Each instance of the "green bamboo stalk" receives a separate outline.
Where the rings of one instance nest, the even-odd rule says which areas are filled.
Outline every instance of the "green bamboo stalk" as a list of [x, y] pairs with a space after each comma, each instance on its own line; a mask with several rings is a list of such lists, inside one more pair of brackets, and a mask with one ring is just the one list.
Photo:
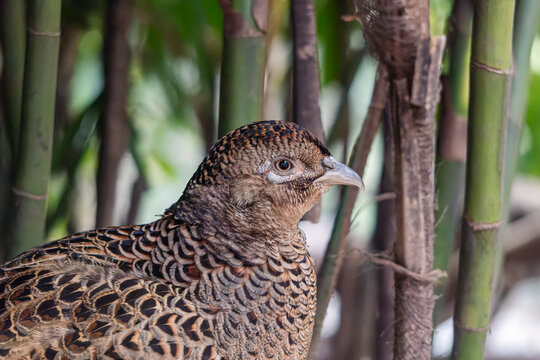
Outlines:
[[11, 227], [11, 255], [41, 243], [43, 239], [46, 215], [47, 195], [51, 165], [54, 112], [60, 32], [61, 0], [29, 0], [28, 5], [28, 21], [26, 57], [24, 75], [24, 81], [18, 167], [13, 188], [14, 202], [14, 220]]
[[540, 1], [534, 0], [520, 0], [516, 4], [513, 39], [513, 48], [514, 68], [515, 70], [512, 81], [512, 89], [510, 97], [510, 114], [507, 129], [506, 152], [505, 156], [506, 160], [503, 171], [504, 175], [504, 199], [503, 206], [505, 209], [504, 214], [507, 214], [508, 200], [513, 178], [516, 168], [519, 152], [519, 142], [521, 135], [522, 126], [525, 116], [529, 90], [530, 58], [532, 45], [540, 22]]
[[[6, 226], [5, 229], [8, 225], [6, 217], [8, 213], [9, 202], [11, 191], [10, 192], [11, 183], [11, 151], [8, 142], [8, 138], [5, 123], [1, 117], [0, 113], [0, 224]], [[5, 253], [7, 241], [7, 232], [0, 235], [0, 263], [5, 259]]]
[[[26, 9], [25, 2], [18, 0], [5, 0], [0, 6], [0, 29], [3, 65], [2, 78], [2, 96], [3, 118], [0, 125], [0, 216], [1, 225], [7, 222], [7, 217], [13, 177], [13, 167], [16, 162], [16, 155], [18, 144], [24, 70], [24, 59], [26, 39], [25, 27], [26, 23], [25, 13]], [[0, 252], [3, 259], [7, 240], [5, 232], [0, 238], [1, 247]]]
[[[472, 18], [472, 5], [469, 0], [457, 0], [454, 5], [451, 18], [453, 31], [450, 37], [449, 48], [450, 48], [448, 81], [444, 82], [443, 101], [438, 143], [438, 166], [436, 180], [436, 190], [438, 206], [435, 215], [437, 225], [435, 229], [434, 258], [434, 268], [446, 271], [453, 246], [460, 218], [462, 213], [465, 176], [466, 146], [466, 134], [469, 88], [469, 77]], [[438, 322], [439, 309], [444, 301], [443, 296], [437, 300], [434, 315], [434, 324]], [[435, 293], [439, 294], [443, 293], [447, 283], [442, 283], [436, 287]]]
[[454, 332], [455, 336], [452, 359], [482, 359], [487, 332], [490, 318], [496, 243], [501, 221], [502, 173], [503, 164], [504, 140], [512, 65], [512, 28], [514, 8], [514, 0], [476, 0], [475, 5], [473, 23], [471, 67], [471, 86], [469, 114], [466, 189], [464, 217], [458, 283], [454, 321]]
[[248, 123], [260, 120], [262, 109], [266, 43], [265, 39], [268, 17], [268, 1], [242, 0], [219, 0], [224, 14], [224, 43], [221, 69], [218, 136], [222, 136], [228, 132]]
[[1, 14], [1, 21], [3, 68], [2, 79], [3, 83], [5, 115], [9, 140], [11, 148], [11, 153], [15, 155], [18, 149], [19, 134], [24, 70], [24, 66], [26, 39], [26, 30], [25, 32], [26, 21], [25, 14], [26, 10], [25, 1], [15, 0], [5, 0]]
[[[502, 217], [503, 227], [507, 224], [510, 205], [510, 193], [519, 158], [519, 149], [522, 126], [525, 116], [528, 97], [531, 48], [539, 25], [540, 11], [540, 1], [530, 0], [521, 0], [516, 3], [514, 26], [513, 43], [514, 71], [510, 99], [510, 113], [506, 127], [505, 160], [503, 170], [503, 188]], [[502, 270], [505, 255], [503, 242], [499, 241], [496, 251], [496, 259], [494, 279], [494, 284], [499, 284], [500, 274]]]

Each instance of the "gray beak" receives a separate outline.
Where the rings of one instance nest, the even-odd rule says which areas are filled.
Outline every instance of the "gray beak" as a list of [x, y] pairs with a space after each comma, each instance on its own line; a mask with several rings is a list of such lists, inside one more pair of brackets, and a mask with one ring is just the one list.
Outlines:
[[363, 191], [365, 189], [364, 184], [361, 178], [354, 170], [347, 166], [337, 161], [332, 157], [325, 157], [322, 163], [323, 168], [327, 171], [321, 176], [314, 181], [314, 183], [322, 183], [330, 185], [349, 185], [356, 186]]

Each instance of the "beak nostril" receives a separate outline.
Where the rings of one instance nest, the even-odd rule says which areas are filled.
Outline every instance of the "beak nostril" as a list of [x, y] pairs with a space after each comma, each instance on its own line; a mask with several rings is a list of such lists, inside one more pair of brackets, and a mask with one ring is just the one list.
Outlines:
[[336, 161], [333, 157], [329, 156], [331, 157], [325, 157], [322, 162], [322, 166], [326, 169], [335, 169], [336, 167]]

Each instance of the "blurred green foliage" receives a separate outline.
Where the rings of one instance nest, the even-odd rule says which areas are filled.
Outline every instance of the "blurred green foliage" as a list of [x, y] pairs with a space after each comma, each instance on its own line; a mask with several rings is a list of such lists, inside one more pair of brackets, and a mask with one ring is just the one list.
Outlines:
[[[518, 170], [520, 173], [540, 177], [540, 71], [533, 69], [532, 73], [531, 71], [529, 98], [527, 110], [526, 120], [522, 134], [521, 147], [521, 156]], [[540, 38], [534, 41], [538, 45], [540, 42]]]
[[[129, 39], [132, 53], [128, 110], [133, 138], [127, 167], [143, 174], [148, 183], [149, 191], [143, 198], [141, 221], [151, 220], [151, 214], [159, 214], [171, 201], [171, 193], [178, 194], [204, 153], [204, 142], [207, 146], [215, 140], [216, 104], [222, 46], [223, 15], [217, 0], [192, 1], [188, 0], [134, 0], [133, 6], [132, 26]], [[104, 1], [84, 1], [80, 3], [70, 0], [64, 3], [65, 24], [85, 28], [79, 41], [71, 84], [69, 107], [69, 118], [56, 146], [53, 180], [49, 205], [49, 236], [57, 238], [72, 230], [78, 230], [92, 225], [82, 220], [68, 226], [69, 209], [76, 205], [87, 213], [77, 217], [92, 218], [94, 177], [97, 161], [96, 147], [99, 140], [94, 132], [96, 113], [88, 114], [103, 88], [102, 48]], [[340, 16], [354, 13], [352, 2], [324, 0], [317, 0], [316, 4], [322, 89], [329, 84], [341, 84], [345, 91], [341, 96], [347, 96], [352, 81], [343, 82], [348, 77], [354, 78], [359, 61], [354, 64], [354, 69], [347, 68], [347, 61], [351, 54], [364, 47], [360, 24], [356, 22], [345, 23]], [[269, 41], [278, 40], [281, 44], [278, 50], [286, 68], [291, 66], [287, 46], [291, 46], [289, 19], [287, 15], [288, 0], [274, 6], [275, 16], [282, 17]], [[176, 184], [166, 200], [154, 191], [156, 186], [166, 189], [170, 188]], [[80, 196], [81, 188], [92, 189], [90, 196]], [[371, 82], [364, 85], [367, 89], [362, 96], [369, 97]], [[121, 186], [130, 186], [130, 180], [119, 179]], [[330, 100], [328, 106], [336, 107], [335, 100]], [[287, 107], [286, 101], [279, 106]]]
[[[127, 166], [144, 175], [148, 182], [149, 190], [143, 201], [145, 211], [139, 215], [141, 221], [149, 220], [150, 215], [159, 213], [171, 200], [155, 193], [154, 187], [161, 187], [178, 195], [209, 144], [215, 139], [215, 126], [217, 114], [217, 94], [222, 44], [223, 17], [217, 0], [135, 0], [133, 4], [133, 21], [129, 39], [132, 51], [128, 111], [133, 137]], [[92, 189], [99, 140], [93, 131], [98, 115], [90, 110], [103, 89], [102, 44], [104, 1], [82, 1], [64, 0], [63, 17], [65, 26], [77, 26], [85, 29], [79, 41], [75, 66], [70, 87], [69, 118], [56, 145], [49, 208], [50, 213], [58, 217], [52, 236], [56, 237], [67, 233], [66, 222], [73, 201], [67, 206], [60, 203], [80, 194], [80, 189]], [[366, 47], [358, 21], [346, 22], [341, 17], [356, 12], [352, 1], [316, 0], [319, 61], [321, 69], [321, 106], [328, 135], [337, 136], [338, 142], [332, 137], [332, 149], [339, 155], [342, 151], [340, 135], [343, 130], [332, 128], [338, 117], [343, 115], [342, 106], [349, 108], [354, 121], [349, 130], [349, 138], [354, 137], [363, 116], [357, 109], [360, 104], [366, 104], [370, 96], [374, 67], [371, 60], [361, 60]], [[540, 101], [536, 100], [540, 95], [540, 65], [532, 69], [527, 121], [524, 131], [520, 167], [522, 173], [540, 176]], [[287, 14], [288, 0], [273, 5], [280, 19], [268, 40], [281, 42], [277, 48], [285, 68], [290, 67], [290, 28]], [[431, 30], [434, 35], [446, 33], [452, 4], [452, 0], [433, 0], [431, 4]], [[287, 107], [286, 86], [282, 86], [279, 106]], [[537, 39], [532, 58], [540, 58], [540, 41]], [[90, 201], [87, 212], [92, 213], [92, 193], [80, 201]], [[187, 152], [187, 160], [180, 160], [178, 151]], [[68, 196], [74, 188], [77, 194]], [[354, 99], [350, 105], [345, 98]], [[131, 186], [128, 179], [123, 186]], [[163, 198], [156, 202], [151, 197]]]

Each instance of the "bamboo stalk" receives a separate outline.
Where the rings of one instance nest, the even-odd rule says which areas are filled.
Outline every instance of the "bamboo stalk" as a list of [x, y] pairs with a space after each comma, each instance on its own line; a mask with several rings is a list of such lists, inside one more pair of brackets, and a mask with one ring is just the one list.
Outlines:
[[[448, 79], [443, 82], [443, 93], [442, 112], [439, 127], [438, 150], [438, 166], [436, 179], [437, 207], [435, 217], [437, 225], [435, 229], [434, 258], [434, 268], [446, 271], [456, 235], [460, 218], [462, 214], [465, 177], [467, 112], [468, 108], [470, 51], [472, 20], [472, 5], [470, 0], [456, 0], [451, 16], [452, 28], [449, 44], [450, 53]], [[444, 295], [437, 300], [434, 315], [434, 324], [438, 323], [440, 305], [445, 302]], [[444, 294], [447, 283], [442, 283], [434, 290], [438, 294]]]
[[503, 171], [504, 175], [504, 199], [503, 206], [506, 208], [503, 214], [507, 214], [508, 199], [519, 156], [519, 142], [521, 135], [522, 126], [525, 116], [529, 90], [530, 58], [532, 45], [540, 22], [540, 1], [534, 0], [520, 0], [516, 4], [513, 38], [513, 47], [514, 71], [512, 82], [512, 89], [510, 97], [510, 111], [509, 120], [507, 124], [507, 133], [505, 162]]
[[4, 0], [3, 7], [1, 13], [1, 22], [3, 69], [2, 76], [5, 114], [4, 114], [7, 126], [8, 136], [14, 160], [18, 150], [19, 134], [19, 130], [21, 118], [21, 110], [25, 57], [26, 35], [26, 19], [25, 17], [26, 5], [25, 1], [15, 0]]
[[[292, 113], [293, 121], [309, 130], [320, 140], [324, 142], [325, 138], [321, 119], [321, 115], [319, 105], [319, 93], [320, 89], [316, 26], [315, 9], [313, 0], [292, 0], [291, 6], [293, 35], [292, 106]], [[303, 220], [308, 220], [312, 222], [318, 222], [320, 215], [320, 201], [309, 212], [304, 215]]]
[[107, 2], [104, 50], [104, 71], [105, 75], [104, 98], [104, 112], [98, 123], [98, 127], [101, 141], [99, 153], [99, 161], [96, 184], [97, 189], [96, 227], [112, 225], [115, 204], [117, 176], [120, 162], [129, 144], [129, 127], [126, 110], [127, 101], [130, 55], [128, 40], [128, 33], [131, 21], [131, 0], [111, 0]]
[[[540, 1], [521, 0], [516, 3], [514, 24], [513, 43], [514, 75], [513, 73], [510, 100], [510, 111], [508, 120], [506, 124], [505, 157], [503, 170], [502, 221], [504, 228], [508, 220], [508, 216], [510, 209], [510, 193], [519, 158], [519, 150], [522, 126], [525, 116], [528, 97], [531, 48], [538, 28], [540, 15]], [[494, 283], [499, 284], [500, 276], [505, 259], [504, 236], [498, 243], [496, 251], [496, 260], [494, 278]], [[504, 287], [498, 295], [505, 296]], [[498, 296], [497, 303], [502, 299]]]
[[396, 189], [396, 215], [397, 233], [395, 247], [396, 263], [391, 263], [395, 269], [401, 269], [395, 273], [395, 317], [394, 358], [399, 359], [429, 359], [431, 351], [432, 310], [434, 305], [433, 285], [438, 273], [432, 272], [433, 260], [434, 218], [434, 173], [435, 113], [439, 97], [439, 72], [445, 41], [444, 37], [430, 37], [429, 16], [429, 1], [398, 0], [366, 1], [358, 0], [357, 5], [359, 18], [362, 22], [364, 35], [370, 48], [389, 72], [392, 116], [392, 128], [394, 136], [394, 165]]
[[486, 336], [489, 327], [496, 244], [501, 221], [502, 173], [504, 154], [504, 134], [506, 122], [512, 66], [512, 27], [514, 8], [514, 0], [479, 0], [475, 2], [473, 23], [471, 68], [471, 85], [469, 115], [466, 187], [465, 205], [458, 282], [454, 320], [454, 330], [455, 338], [451, 359], [482, 359]]
[[264, 81], [265, 55], [265, 32], [267, 28], [268, 16], [268, 0], [219, 0], [224, 14], [224, 43], [221, 70], [219, 112], [218, 137], [245, 124], [261, 119]]
[[[24, 70], [24, 60], [26, 41], [26, 19], [25, 14], [26, 6], [24, 1], [16, 0], [5, 0], [0, 5], [0, 29], [3, 65], [2, 78], [2, 103], [3, 113], [0, 128], [0, 224], [7, 226], [9, 201], [14, 174], [14, 164], [16, 164], [16, 153], [18, 149], [19, 130], [21, 111], [22, 93]], [[4, 252], [8, 241], [6, 234], [0, 235], [1, 259], [5, 256]]]
[[445, 41], [444, 37], [431, 38], [428, 36], [420, 38], [417, 54], [412, 89], [408, 89], [407, 78], [395, 79], [392, 83], [393, 129], [395, 142], [394, 159], [396, 182], [396, 214], [397, 232], [395, 248], [396, 262], [418, 277], [395, 272], [395, 329], [394, 358], [399, 359], [429, 359], [431, 351], [432, 310], [434, 305], [433, 282], [437, 273], [433, 273], [434, 209], [434, 176], [435, 112], [439, 98], [439, 72]]
[[320, 89], [318, 55], [317, 50], [316, 25], [314, 4], [312, 0], [293, 0], [291, 5], [293, 26], [293, 95], [292, 101], [293, 121], [308, 129], [320, 140], [324, 140], [325, 138], [321, 120], [321, 116], [319, 104], [319, 93]]
[[[343, 257], [345, 238], [349, 231], [352, 211], [358, 192], [356, 188], [347, 187], [343, 190], [342, 201], [337, 212], [330, 240], [328, 244], [322, 264], [317, 277], [317, 311], [311, 345], [308, 358], [315, 359], [318, 350], [322, 325]], [[358, 174], [362, 176], [373, 139], [379, 127], [383, 110], [387, 99], [388, 89], [388, 80], [386, 72], [380, 67], [368, 113], [360, 133], [353, 148], [349, 164]]]
[[[10, 159], [10, 152], [5, 124], [0, 114], [0, 155], [0, 180], [0, 224], [7, 227], [7, 215], [9, 203], [11, 182], [11, 174], [10, 170], [11, 166]], [[5, 252], [8, 240], [6, 231], [0, 235], [0, 263], [5, 259]]]
[[19, 147], [18, 165], [13, 189], [14, 207], [14, 219], [11, 229], [11, 255], [41, 243], [43, 239], [46, 215], [47, 195], [51, 164], [54, 112], [60, 32], [61, 0], [30, 0], [28, 4], [28, 32], [22, 106], [21, 129]]

